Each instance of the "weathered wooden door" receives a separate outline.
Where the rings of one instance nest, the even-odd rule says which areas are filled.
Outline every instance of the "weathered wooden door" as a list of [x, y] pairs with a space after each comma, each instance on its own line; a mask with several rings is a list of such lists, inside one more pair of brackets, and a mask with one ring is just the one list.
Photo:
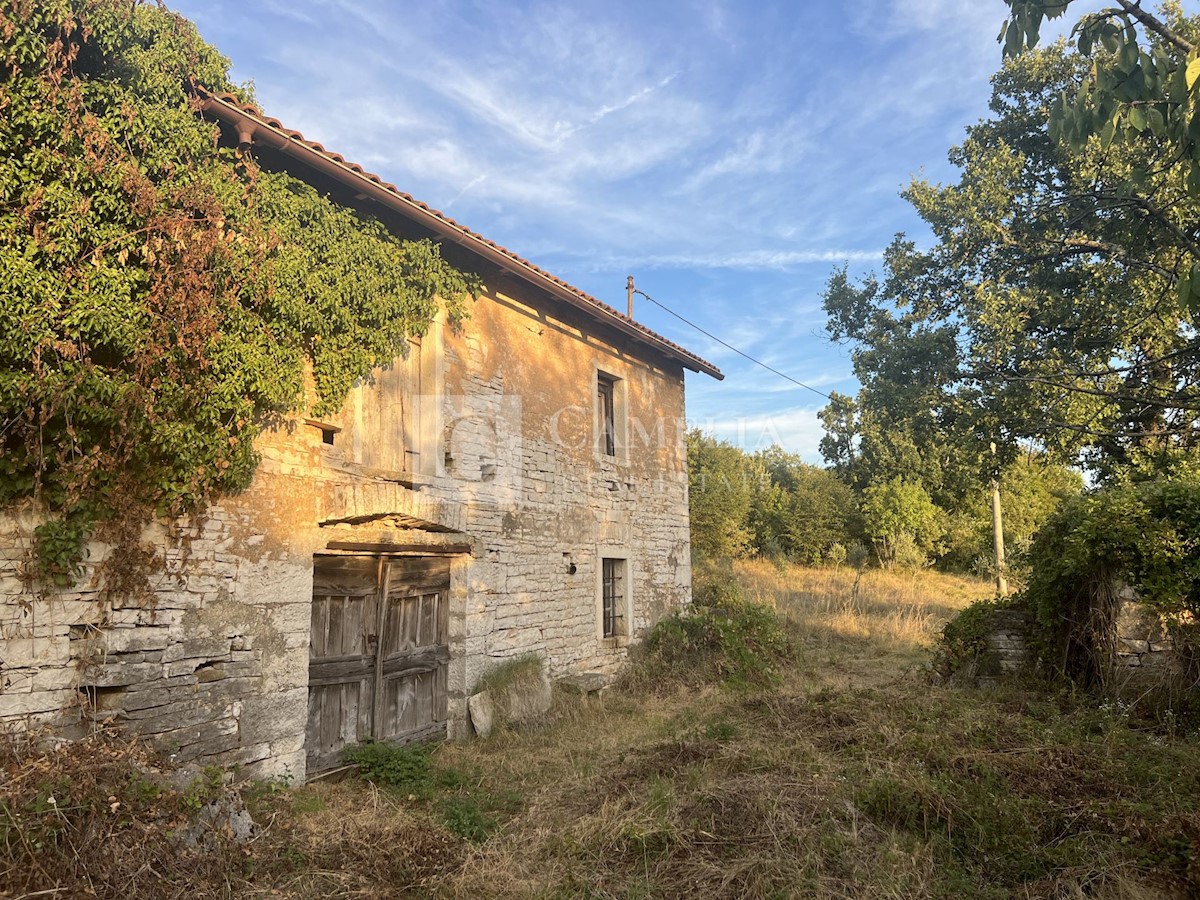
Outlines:
[[337, 765], [344, 747], [368, 738], [402, 742], [444, 736], [447, 713], [449, 559], [434, 557], [396, 557], [315, 556], [309, 678], [309, 713], [306, 739], [308, 772], [317, 772]]

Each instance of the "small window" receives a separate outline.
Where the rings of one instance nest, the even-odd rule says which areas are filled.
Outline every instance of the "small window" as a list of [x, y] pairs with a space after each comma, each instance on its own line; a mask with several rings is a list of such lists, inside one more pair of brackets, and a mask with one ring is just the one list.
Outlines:
[[597, 425], [598, 447], [601, 454], [611, 457], [616, 456], [616, 379], [603, 373], [597, 373]]
[[613, 638], [624, 633], [624, 625], [622, 612], [625, 604], [626, 589], [625, 584], [626, 573], [625, 569], [626, 563], [625, 559], [604, 558], [602, 562], [602, 634], [604, 638]]

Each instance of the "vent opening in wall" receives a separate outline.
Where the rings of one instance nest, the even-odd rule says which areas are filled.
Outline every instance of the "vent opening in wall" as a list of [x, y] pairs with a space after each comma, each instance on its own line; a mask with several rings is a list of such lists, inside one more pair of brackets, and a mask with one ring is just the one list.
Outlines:
[[332, 446], [335, 444], [336, 434], [342, 430], [338, 425], [313, 419], [305, 419], [306, 424], [319, 430], [321, 434], [322, 443], [326, 445]]

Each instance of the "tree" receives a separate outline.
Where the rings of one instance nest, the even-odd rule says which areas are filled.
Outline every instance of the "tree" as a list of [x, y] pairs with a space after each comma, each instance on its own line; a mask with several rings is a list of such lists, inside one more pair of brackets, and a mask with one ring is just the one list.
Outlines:
[[854, 492], [831, 471], [803, 462], [800, 457], [774, 446], [756, 454], [750, 461], [765, 477], [756, 479], [749, 518], [755, 544], [759, 552], [769, 555], [773, 552], [806, 565], [822, 563], [833, 544], [846, 545], [858, 530], [858, 503]]
[[[999, 466], [1010, 465], [1026, 440], [1068, 463], [1081, 459], [1104, 478], [1133, 468], [1152, 470], [1196, 450], [1200, 359], [1192, 315], [1177, 303], [1177, 273], [1189, 269], [1188, 253], [1170, 235], [1199, 221], [1197, 202], [1176, 175], [1159, 168], [1162, 149], [1149, 139], [1102, 147], [1097, 140], [1077, 148], [1050, 140], [1047, 124], [1054, 99], [1083, 76], [1089, 61], [1061, 46], [1012, 58], [994, 80], [992, 117], [969, 129], [966, 141], [949, 155], [962, 172], [958, 183], [946, 187], [915, 180], [904, 194], [935, 234], [933, 247], [922, 251], [901, 236], [885, 251], [884, 276], [852, 284], [843, 270], [831, 278], [825, 301], [833, 337], [855, 341], [854, 365], [863, 388], [852, 405], [840, 400], [826, 409], [826, 422], [855, 430], [834, 435], [826, 445], [838, 465], [918, 478], [949, 511], [965, 487], [990, 479], [994, 466], [985, 449], [993, 439], [1000, 446]], [[1134, 172], [1149, 172], [1164, 218], [1132, 214], [1126, 186]]]
[[748, 524], [753, 486], [753, 474], [742, 451], [733, 445], [697, 430], [688, 432], [689, 499], [692, 551], [700, 559], [722, 559], [748, 555], [752, 546], [752, 538]]
[[898, 477], [885, 482], [876, 483], [863, 491], [862, 510], [864, 532], [874, 545], [881, 564], [888, 568], [897, 563], [907, 567], [923, 565], [929, 555], [937, 552], [937, 545], [944, 532], [943, 516], [921, 485]]
[[[1161, 16], [1142, 8], [1139, 0], [1116, 0], [1117, 6], [1080, 17], [1071, 33], [1079, 53], [1090, 62], [1077, 80], [1063, 88], [1050, 107], [1049, 134], [1055, 140], [1077, 151], [1093, 142], [1103, 150], [1126, 145], [1152, 149], [1145, 166], [1132, 168], [1121, 182], [1112, 186], [1111, 200], [1122, 198], [1127, 202], [1118, 214], [1153, 224], [1159, 241], [1168, 241], [1184, 259], [1171, 272], [1180, 304], [1193, 309], [1200, 305], [1200, 246], [1193, 220], [1181, 223], [1160, 195], [1165, 182], [1193, 196], [1200, 195], [1200, 59], [1195, 21], [1184, 18], [1177, 0], [1163, 4]], [[1072, 0], [1006, 0], [1011, 12], [1000, 33], [1006, 58], [1036, 47], [1042, 21], [1064, 15]], [[1106, 251], [1119, 260], [1128, 248], [1115, 246]]]

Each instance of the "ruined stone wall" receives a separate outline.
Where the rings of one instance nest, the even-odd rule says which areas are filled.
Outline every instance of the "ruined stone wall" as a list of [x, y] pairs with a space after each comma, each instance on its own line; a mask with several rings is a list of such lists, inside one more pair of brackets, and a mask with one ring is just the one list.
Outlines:
[[[185, 764], [240, 765], [248, 776], [303, 776], [313, 555], [338, 546], [464, 548], [452, 563], [449, 688], [452, 735], [466, 735], [466, 698], [478, 677], [498, 660], [529, 652], [546, 657], [552, 674], [615, 670], [633, 639], [665, 611], [691, 599], [682, 369], [609, 341], [575, 318], [554, 318], [544, 300], [496, 291], [479, 302], [461, 331], [435, 329], [417, 352], [425, 362], [405, 362], [363, 384], [328, 423], [294, 418], [261, 439], [262, 464], [251, 488], [192, 522], [153, 525], [143, 537], [159, 558], [146, 591], [106, 593], [95, 573], [113, 549], [93, 541], [78, 585], [65, 591], [26, 582], [21, 575], [38, 516], [30, 506], [0, 513], [0, 728], [43, 727], [70, 735], [107, 718], [150, 739]], [[632, 581], [632, 619], [619, 639], [600, 636], [598, 569], [604, 555], [625, 555]], [[620, 380], [621, 449], [614, 459], [596, 452], [594, 395], [597, 369]], [[370, 452], [370, 441], [420, 442], [421, 455]], [[388, 379], [410, 379], [408, 393], [389, 389]], [[380, 469], [379, 460], [390, 460], [405, 472]], [[423, 397], [412, 396], [418, 370]]]
[[116, 719], [131, 732], [145, 736], [180, 764], [243, 765], [250, 774], [289, 775], [303, 770], [303, 723], [305, 714], [308, 608], [303, 599], [308, 572], [277, 558], [262, 566], [253, 548], [262, 546], [263, 535], [248, 532], [248, 512], [216, 508], [200, 521], [177, 523], [170, 533], [160, 524], [148, 529], [144, 538], [159, 554], [145, 591], [121, 594], [102, 590], [95, 575], [114, 548], [92, 541], [79, 584], [68, 591], [27, 584], [20, 577], [37, 518], [28, 507], [0, 519], [0, 724], [9, 728], [45, 728], [67, 737], [78, 736], [105, 720]]

